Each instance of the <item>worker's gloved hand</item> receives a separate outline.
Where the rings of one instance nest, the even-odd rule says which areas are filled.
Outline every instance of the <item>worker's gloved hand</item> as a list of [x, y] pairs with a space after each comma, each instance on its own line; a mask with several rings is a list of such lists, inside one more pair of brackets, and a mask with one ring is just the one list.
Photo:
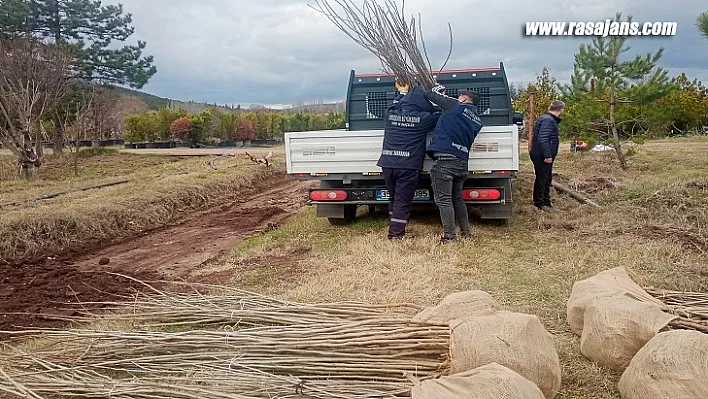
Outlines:
[[402, 94], [407, 94], [410, 89], [410, 87], [408, 84], [404, 84], [397, 80], [396, 79], [395, 85], [398, 91]]
[[445, 86], [441, 84], [438, 84], [432, 88], [432, 92], [433, 92], [440, 95], [445, 95]]

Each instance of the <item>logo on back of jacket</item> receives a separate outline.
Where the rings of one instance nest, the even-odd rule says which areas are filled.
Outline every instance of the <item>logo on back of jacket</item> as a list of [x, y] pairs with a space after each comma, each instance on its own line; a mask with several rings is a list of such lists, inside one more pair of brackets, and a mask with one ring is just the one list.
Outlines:
[[470, 119], [476, 123], [481, 125], [481, 118], [470, 108], [469, 107], [465, 107], [463, 111], [463, 115], [469, 119]]
[[[464, 116], [479, 125], [483, 125], [480, 118], [470, 107], [465, 107], [462, 112]], [[458, 150], [464, 153], [469, 153], [469, 149], [467, 147], [454, 142], [452, 142], [451, 145]]]
[[421, 122], [421, 118], [417, 116], [410, 116], [394, 115], [392, 114], [387, 117], [392, 126], [410, 128], [414, 127]]

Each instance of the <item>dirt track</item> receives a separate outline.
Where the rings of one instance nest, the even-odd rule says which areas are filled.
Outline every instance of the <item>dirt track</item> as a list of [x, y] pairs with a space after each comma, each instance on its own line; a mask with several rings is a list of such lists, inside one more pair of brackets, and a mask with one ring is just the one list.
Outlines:
[[140, 286], [125, 279], [107, 274], [113, 272], [145, 280], [162, 279], [176, 281], [194, 280], [192, 274], [194, 268], [227, 252], [235, 243], [279, 224], [304, 206], [309, 183], [292, 181], [283, 176], [262, 184], [259, 188], [247, 191], [238, 201], [186, 216], [177, 224], [130, 239], [112, 243], [96, 248], [88, 248], [79, 254], [50, 257], [39, 263], [0, 267], [0, 330], [16, 330], [29, 327], [46, 327], [54, 325], [58, 322], [41, 315], [48, 314], [70, 315], [74, 312], [65, 310], [67, 303], [114, 300], [113, 295], [128, 293]]

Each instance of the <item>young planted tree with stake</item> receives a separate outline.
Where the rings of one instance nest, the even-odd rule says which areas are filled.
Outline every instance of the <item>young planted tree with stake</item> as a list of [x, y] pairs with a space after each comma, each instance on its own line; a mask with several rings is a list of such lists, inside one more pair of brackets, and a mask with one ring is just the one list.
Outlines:
[[20, 168], [20, 175], [26, 179], [32, 179], [42, 163], [41, 130], [41, 120], [46, 111], [55, 106], [65, 93], [67, 84], [67, 76], [72, 60], [69, 53], [55, 46], [42, 44], [30, 39], [17, 38], [15, 39], [0, 39], [0, 142], [17, 156]]
[[[593, 78], [597, 82], [592, 94], [596, 100], [609, 105], [609, 119], [604, 122], [612, 137], [615, 149], [622, 169], [628, 168], [626, 156], [622, 149], [622, 142], [617, 125], [628, 121], [616, 121], [617, 108], [623, 104], [648, 104], [664, 97], [674, 88], [666, 70], [658, 66], [663, 53], [663, 47], [654, 53], [649, 53], [644, 56], [638, 55], [628, 61], [621, 58], [631, 49], [627, 44], [628, 36], [615, 36], [594, 38], [590, 44], [581, 44], [579, 51], [575, 56], [575, 72], [571, 80], [571, 84], [564, 87], [565, 96], [577, 99], [584, 98], [590, 94], [590, 83]], [[622, 22], [619, 12], [613, 22]], [[626, 22], [633, 21], [630, 15]]]
[[[124, 14], [122, 5], [102, 5], [101, 0], [2, 0], [0, 4], [0, 37], [31, 37], [66, 47], [72, 50], [74, 57], [72, 72], [73, 78], [88, 81], [100, 81], [106, 83], [125, 85], [141, 89], [156, 72], [152, 56], [143, 57], [142, 53], [146, 46], [146, 42], [138, 41], [136, 45], [117, 47], [113, 43], [127, 41], [134, 32], [131, 14]], [[60, 115], [55, 116], [55, 151], [60, 152], [64, 144]]]

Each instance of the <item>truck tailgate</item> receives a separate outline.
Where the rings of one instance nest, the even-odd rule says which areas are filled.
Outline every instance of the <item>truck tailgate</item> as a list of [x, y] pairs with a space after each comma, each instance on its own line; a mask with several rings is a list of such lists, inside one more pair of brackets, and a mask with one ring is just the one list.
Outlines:
[[[328, 130], [326, 131], [295, 132], [285, 133], [285, 141], [287, 164], [287, 173], [292, 174], [361, 174], [382, 172], [376, 164], [381, 154], [383, 139], [383, 130], [348, 131], [344, 130]], [[470, 154], [469, 171], [519, 171], [518, 125], [484, 127], [476, 139]], [[429, 172], [433, 161], [426, 157], [424, 170]]]

